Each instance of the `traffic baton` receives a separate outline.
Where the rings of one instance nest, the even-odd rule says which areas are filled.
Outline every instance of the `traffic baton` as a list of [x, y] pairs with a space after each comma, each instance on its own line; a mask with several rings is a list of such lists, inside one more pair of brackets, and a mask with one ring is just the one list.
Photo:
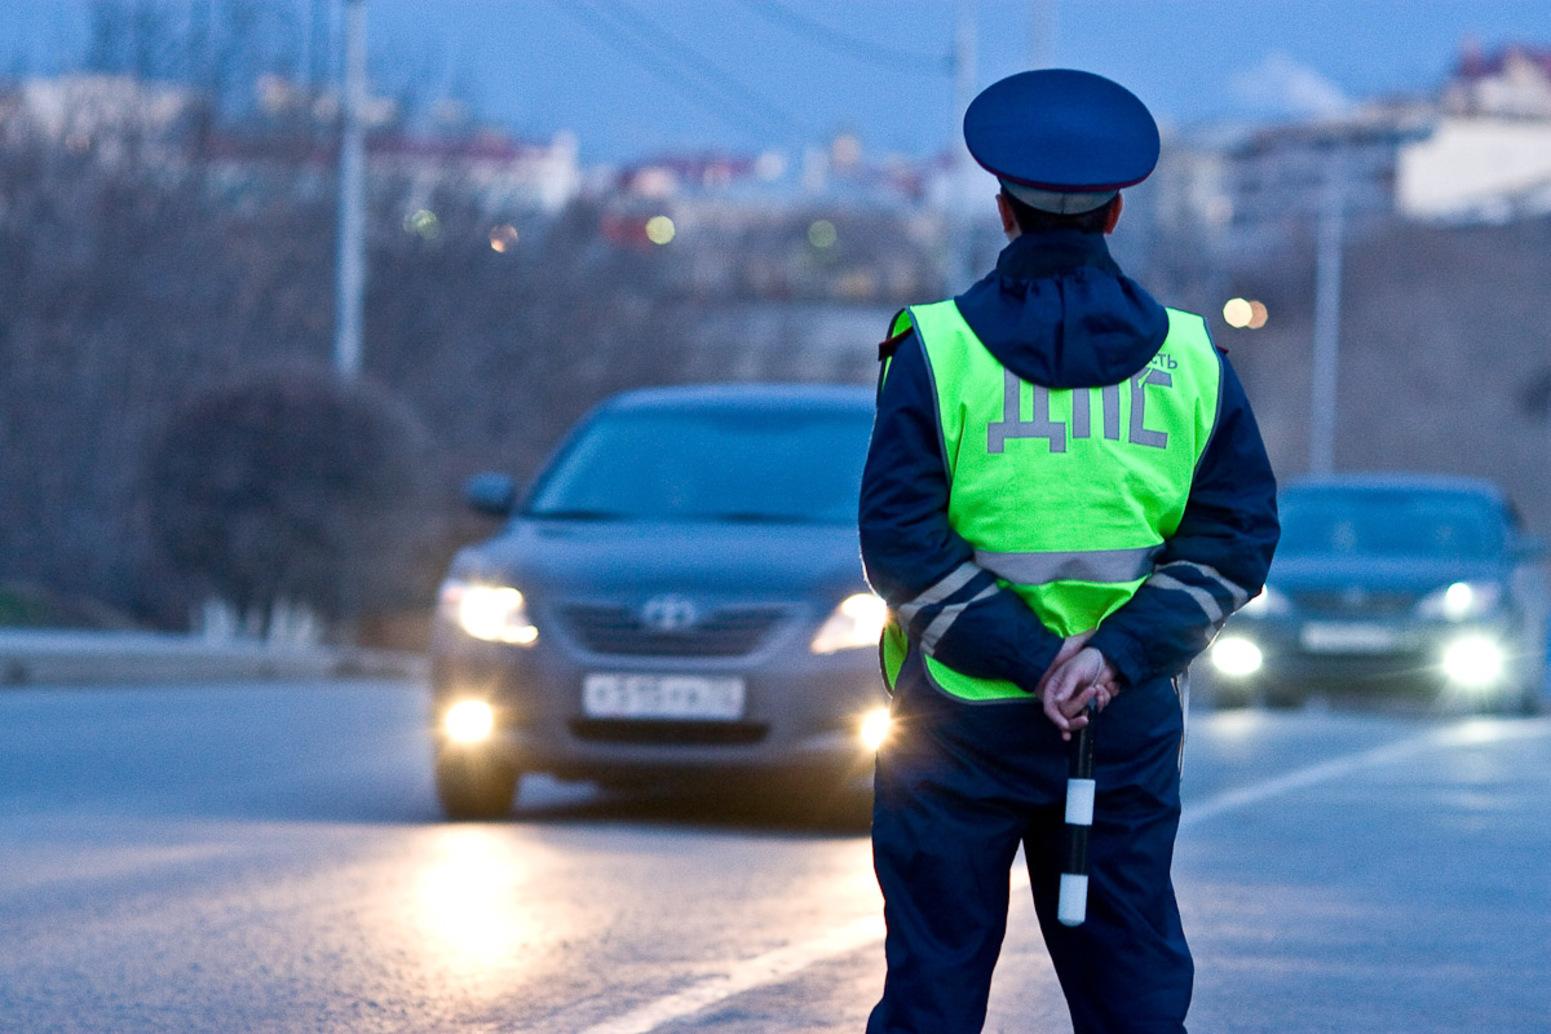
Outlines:
[[1067, 787], [1065, 814], [1065, 859], [1060, 881], [1057, 917], [1063, 925], [1074, 928], [1085, 921], [1088, 891], [1088, 842], [1093, 816], [1096, 789], [1093, 777], [1093, 752], [1092, 729], [1097, 710], [1091, 701], [1088, 708], [1088, 723], [1075, 734], [1070, 747], [1070, 771]]

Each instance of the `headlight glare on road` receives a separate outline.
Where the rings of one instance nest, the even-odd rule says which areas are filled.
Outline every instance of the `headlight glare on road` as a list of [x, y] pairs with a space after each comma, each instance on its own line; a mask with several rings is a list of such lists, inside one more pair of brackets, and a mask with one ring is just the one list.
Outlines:
[[449, 706], [442, 716], [442, 729], [447, 738], [455, 743], [468, 745], [482, 742], [490, 737], [495, 725], [493, 709], [487, 701], [476, 699], [462, 699]]
[[1236, 635], [1226, 635], [1217, 639], [1211, 648], [1210, 659], [1215, 670], [1221, 674], [1233, 678], [1244, 678], [1253, 675], [1262, 668], [1264, 661], [1263, 653], [1259, 646], [1247, 637]]
[[892, 720], [889, 708], [880, 705], [866, 712], [861, 718], [858, 724], [858, 737], [863, 747], [869, 752], [876, 752], [887, 742], [892, 726]]
[[830, 654], [847, 649], [876, 646], [888, 618], [887, 604], [875, 594], [864, 592], [846, 597], [825, 621], [812, 641], [811, 649], [814, 654]]
[[1421, 617], [1459, 622], [1488, 614], [1498, 606], [1502, 595], [1502, 588], [1498, 583], [1457, 581], [1426, 595], [1417, 605], [1416, 612]]
[[1451, 682], [1468, 689], [1484, 689], [1494, 685], [1500, 681], [1506, 669], [1507, 657], [1502, 645], [1490, 636], [1482, 634], [1467, 634], [1455, 638], [1446, 645], [1442, 655], [1442, 668], [1445, 675]]
[[519, 590], [511, 586], [475, 583], [449, 579], [440, 590], [440, 608], [444, 616], [455, 623], [469, 636], [483, 641], [525, 646], [532, 645], [538, 639], [538, 631], [529, 618], [525, 598]]

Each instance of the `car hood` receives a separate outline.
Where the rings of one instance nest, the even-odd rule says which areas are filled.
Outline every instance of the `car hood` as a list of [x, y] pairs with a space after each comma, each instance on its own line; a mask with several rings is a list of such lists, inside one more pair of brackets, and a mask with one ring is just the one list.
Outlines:
[[1319, 556], [1276, 557], [1267, 582], [1279, 591], [1317, 590], [1346, 587], [1359, 587], [1421, 594], [1456, 581], [1500, 581], [1507, 577], [1509, 570], [1505, 562], [1494, 560], [1416, 557], [1394, 558]]
[[848, 525], [742, 524], [671, 522], [517, 521], [501, 536], [466, 548], [453, 560], [453, 576], [504, 581], [530, 594], [560, 591], [572, 596], [604, 593], [636, 596], [661, 591], [698, 592], [716, 596], [786, 598], [831, 594], [837, 597], [864, 589], [857, 531]]

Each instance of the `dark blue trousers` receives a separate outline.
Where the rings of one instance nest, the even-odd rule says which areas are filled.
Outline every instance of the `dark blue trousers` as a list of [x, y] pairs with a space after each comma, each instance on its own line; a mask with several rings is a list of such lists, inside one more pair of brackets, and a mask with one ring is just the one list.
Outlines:
[[969, 704], [930, 685], [918, 655], [912, 651], [895, 689], [893, 735], [877, 758], [873, 831], [875, 869], [885, 899], [887, 976], [883, 997], [870, 1015], [868, 1034], [955, 1034], [980, 1031], [1008, 916], [1010, 870], [1020, 843], [1025, 849], [1036, 913], [1077, 1034], [1182, 1034], [1193, 981], [1193, 963], [1183, 933], [1169, 873], [1179, 812], [1179, 755], [1183, 732], [1182, 708], [1173, 684], [1166, 680], [1125, 690], [1094, 721], [1096, 805], [1089, 846], [1090, 889], [1086, 923], [1074, 929], [1061, 926], [1055, 916], [1061, 857], [1068, 749], [1035, 700]]

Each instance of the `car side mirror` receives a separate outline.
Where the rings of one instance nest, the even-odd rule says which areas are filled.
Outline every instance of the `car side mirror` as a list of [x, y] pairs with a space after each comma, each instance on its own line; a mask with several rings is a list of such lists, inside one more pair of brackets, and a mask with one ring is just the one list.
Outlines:
[[501, 519], [509, 518], [515, 509], [517, 491], [514, 479], [502, 473], [486, 472], [471, 477], [465, 484], [465, 501], [472, 510], [483, 515]]
[[1516, 559], [1527, 561], [1537, 561], [1545, 559], [1551, 551], [1546, 541], [1538, 536], [1527, 536], [1520, 536], [1513, 548], [1513, 554]]

